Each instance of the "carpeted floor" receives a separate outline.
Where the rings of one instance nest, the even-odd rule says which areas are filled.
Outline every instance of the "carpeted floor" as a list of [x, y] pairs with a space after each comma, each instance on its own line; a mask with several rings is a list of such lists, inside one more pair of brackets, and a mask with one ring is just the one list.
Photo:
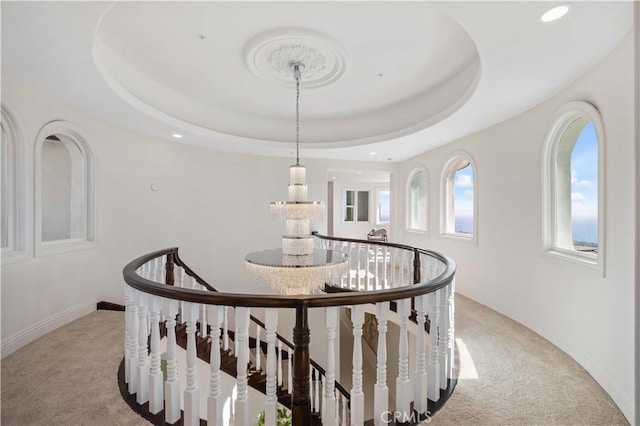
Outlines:
[[[460, 378], [455, 393], [444, 407], [429, 422], [436, 425], [624, 425], [628, 424], [611, 399], [583, 368], [549, 342], [517, 323], [458, 294], [456, 298], [456, 327], [460, 361]], [[118, 365], [123, 356], [123, 314], [119, 312], [97, 311], [55, 331], [8, 356], [1, 361], [2, 385], [1, 425], [136, 425], [147, 423], [130, 410], [119, 394], [116, 376]]]
[[123, 357], [124, 316], [122, 312], [97, 311], [56, 330], [4, 358], [1, 363], [2, 404], [1, 425], [135, 425], [148, 423], [131, 410], [121, 397], [117, 381], [118, 366]]

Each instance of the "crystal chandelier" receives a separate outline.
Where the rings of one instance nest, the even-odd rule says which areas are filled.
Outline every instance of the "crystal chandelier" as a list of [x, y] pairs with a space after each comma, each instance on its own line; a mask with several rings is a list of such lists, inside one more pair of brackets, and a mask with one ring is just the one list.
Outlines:
[[308, 201], [308, 187], [306, 183], [306, 168], [300, 164], [299, 153], [300, 132], [299, 115], [300, 83], [305, 66], [301, 61], [291, 61], [289, 64], [294, 75], [296, 86], [296, 164], [291, 166], [289, 172], [288, 201], [271, 202], [271, 218], [284, 220], [286, 224], [286, 232], [282, 239], [282, 248], [250, 253], [245, 258], [247, 270], [251, 278], [275, 289], [278, 293], [291, 295], [317, 293], [323, 289], [325, 284], [336, 284], [341, 280], [347, 269], [347, 255], [339, 251], [314, 249], [314, 242], [311, 233], [311, 224], [313, 220], [323, 219], [325, 207], [322, 202]]

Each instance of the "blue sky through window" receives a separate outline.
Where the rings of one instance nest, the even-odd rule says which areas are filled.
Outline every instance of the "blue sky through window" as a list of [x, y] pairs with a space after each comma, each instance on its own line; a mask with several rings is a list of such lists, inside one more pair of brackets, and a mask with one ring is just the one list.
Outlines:
[[474, 183], [473, 170], [471, 163], [464, 168], [457, 171], [454, 178], [454, 206], [455, 232], [473, 234], [473, 187]]
[[379, 213], [378, 222], [390, 222], [390, 191], [379, 191], [378, 194]]
[[574, 146], [571, 157], [571, 210], [573, 243], [587, 243], [597, 245], [598, 239], [598, 143], [594, 125], [590, 120], [581, 132]]

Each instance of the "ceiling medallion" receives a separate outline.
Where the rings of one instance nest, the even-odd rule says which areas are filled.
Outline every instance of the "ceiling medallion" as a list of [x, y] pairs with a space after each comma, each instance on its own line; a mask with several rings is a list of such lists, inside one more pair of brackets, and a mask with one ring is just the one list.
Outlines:
[[250, 72], [260, 79], [286, 87], [293, 87], [295, 83], [290, 65], [291, 61], [304, 63], [303, 79], [300, 85], [306, 89], [325, 86], [337, 80], [343, 75], [345, 68], [345, 56], [342, 49], [336, 42], [326, 35], [305, 29], [287, 29], [270, 31], [260, 34], [249, 41], [244, 48], [245, 63]]
[[299, 62], [305, 65], [301, 71], [304, 78], [308, 80], [312, 80], [323, 75], [326, 68], [326, 59], [319, 51], [314, 48], [300, 45], [283, 46], [273, 51], [267, 60], [269, 65], [279, 74], [286, 78], [293, 79], [293, 72], [290, 64], [293, 62]]

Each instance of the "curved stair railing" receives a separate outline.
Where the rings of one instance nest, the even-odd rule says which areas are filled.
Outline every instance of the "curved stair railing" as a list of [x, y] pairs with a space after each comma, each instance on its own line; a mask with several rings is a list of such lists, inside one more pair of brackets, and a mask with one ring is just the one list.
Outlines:
[[[276, 408], [279, 403], [290, 407], [293, 425], [326, 424], [363, 424], [367, 418], [375, 424], [396, 423], [416, 423], [425, 418], [447, 399], [455, 386], [453, 301], [455, 264], [447, 257], [434, 252], [397, 244], [333, 238], [316, 234], [316, 245], [349, 253], [349, 273], [338, 287], [326, 287], [326, 294], [290, 296], [217, 292], [180, 259], [177, 248], [156, 251], [133, 260], [123, 270], [125, 282], [125, 355], [122, 374], [129, 394], [134, 395], [136, 402], [167, 424], [223, 424], [224, 403], [230, 396], [221, 390], [221, 371], [235, 360], [236, 394], [230, 423], [238, 425], [255, 424], [255, 402], [249, 403], [248, 386], [263, 388], [264, 398], [259, 408], [265, 410], [265, 425], [276, 424]], [[362, 342], [365, 305], [371, 304], [377, 320], [376, 383], [373, 390], [374, 409], [365, 415], [362, 362]], [[337, 381], [336, 362], [338, 312], [343, 306], [351, 309], [353, 344], [351, 391], [347, 392]], [[387, 366], [397, 361], [387, 359], [387, 324], [390, 318], [391, 302], [396, 303], [399, 342], [388, 342], [399, 347], [398, 374], [394, 381], [387, 381]], [[296, 309], [292, 343], [278, 335], [278, 311], [287, 308]], [[314, 328], [314, 339], [322, 337], [327, 354], [323, 367], [310, 358], [310, 325]], [[199, 356], [209, 360], [208, 389], [200, 389], [196, 360]], [[186, 347], [186, 371], [178, 372], [176, 328]], [[416, 318], [415, 357], [409, 357], [409, 318]], [[324, 309], [323, 324], [309, 324], [309, 309]], [[235, 310], [233, 331], [227, 316], [231, 307]], [[395, 406], [389, 406], [389, 393], [395, 387]], [[263, 313], [264, 323], [251, 315], [252, 311]], [[166, 351], [161, 350], [161, 335], [166, 335]], [[181, 386], [179, 378], [186, 376], [186, 385]], [[166, 362], [166, 374], [162, 368], [163, 358]]]

